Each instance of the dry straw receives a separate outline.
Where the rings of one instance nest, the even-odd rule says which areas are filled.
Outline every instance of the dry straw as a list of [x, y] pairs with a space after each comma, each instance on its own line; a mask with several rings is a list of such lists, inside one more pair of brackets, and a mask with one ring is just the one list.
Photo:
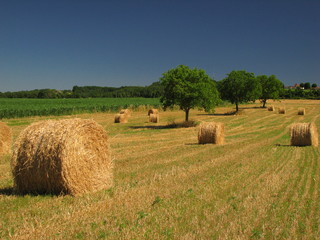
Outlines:
[[159, 114], [150, 114], [149, 117], [149, 122], [156, 123], [160, 122], [159, 121]]
[[299, 108], [298, 111], [298, 115], [305, 115], [305, 108]]
[[278, 113], [281, 114], [285, 114], [286, 112], [286, 111], [285, 107], [280, 107]]
[[112, 160], [110, 156], [109, 147], [105, 130], [93, 120], [73, 119], [66, 119], [57, 121], [53, 120], [37, 122], [31, 125], [21, 132], [15, 144], [12, 160], [12, 171], [14, 178], [14, 188], [17, 193], [38, 193], [67, 194], [76, 195], [110, 188], [113, 182], [112, 166], [113, 168]]
[[116, 114], [115, 116], [114, 123], [127, 123], [128, 121], [128, 115], [124, 114]]
[[318, 134], [316, 126], [314, 123], [296, 123], [291, 125], [290, 131], [291, 139], [291, 145], [294, 146], [318, 146]]
[[119, 113], [122, 114], [124, 114], [128, 116], [128, 117], [131, 116], [131, 111], [128, 109], [121, 109]]
[[150, 109], [148, 112], [148, 116], [150, 116], [150, 114], [158, 114], [159, 113], [158, 109]]
[[0, 155], [11, 154], [11, 150], [12, 138], [11, 130], [5, 123], [1, 122], [0, 123]]
[[275, 107], [272, 105], [268, 107], [268, 111], [275, 111]]
[[224, 124], [219, 122], [204, 122], [200, 124], [200, 128], [198, 134], [198, 143], [201, 144], [211, 143], [216, 144], [223, 144], [224, 142]]

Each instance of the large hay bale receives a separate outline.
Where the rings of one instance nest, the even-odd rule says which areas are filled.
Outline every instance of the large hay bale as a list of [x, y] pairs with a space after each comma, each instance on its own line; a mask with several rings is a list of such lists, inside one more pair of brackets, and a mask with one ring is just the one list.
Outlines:
[[148, 116], [150, 116], [150, 114], [158, 114], [159, 113], [158, 109], [150, 109], [148, 112]]
[[128, 117], [131, 116], [131, 111], [128, 109], [121, 109], [119, 113], [122, 114], [124, 114], [128, 116]]
[[291, 139], [291, 145], [294, 146], [318, 146], [318, 134], [316, 126], [314, 123], [296, 123], [291, 125], [290, 131]]
[[216, 144], [223, 144], [224, 142], [224, 124], [219, 122], [204, 122], [200, 124], [200, 128], [198, 134], [198, 143], [201, 144], [211, 143]]
[[286, 112], [286, 111], [285, 107], [280, 107], [278, 111], [279, 114], [285, 114]]
[[149, 122], [156, 123], [160, 122], [159, 121], [159, 114], [150, 114], [149, 117]]
[[272, 105], [268, 107], [268, 111], [275, 111], [275, 107]]
[[106, 133], [104, 129], [93, 120], [73, 119], [68, 119], [64, 120], [51, 120], [38, 122], [31, 125], [21, 132], [15, 144], [12, 160], [12, 171], [14, 178], [14, 189], [19, 193], [36, 193], [67, 194], [75, 195], [109, 188], [113, 182], [113, 177], [112, 170], [113, 164], [110, 156]]
[[5, 123], [1, 122], [0, 123], [0, 155], [11, 154], [12, 136], [11, 130]]
[[298, 115], [305, 115], [305, 108], [299, 108], [298, 111]]
[[127, 123], [128, 121], [128, 115], [124, 114], [116, 114], [115, 116], [114, 123]]

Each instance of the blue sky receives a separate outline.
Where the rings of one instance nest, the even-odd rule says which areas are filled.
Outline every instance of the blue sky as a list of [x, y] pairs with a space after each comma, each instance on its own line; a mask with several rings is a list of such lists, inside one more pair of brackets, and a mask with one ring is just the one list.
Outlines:
[[320, 0], [195, 0], [52, 0], [0, 0], [0, 92], [47, 88], [62, 89], [71, 89], [73, 85], [84, 86], [146, 86], [158, 80], [164, 72], [181, 64], [203, 69], [216, 80], [222, 80], [231, 70], [245, 70], [259, 75], [264, 74], [269, 75], [274, 74], [286, 85], [303, 82], [320, 83], [319, 71], [320, 67]]

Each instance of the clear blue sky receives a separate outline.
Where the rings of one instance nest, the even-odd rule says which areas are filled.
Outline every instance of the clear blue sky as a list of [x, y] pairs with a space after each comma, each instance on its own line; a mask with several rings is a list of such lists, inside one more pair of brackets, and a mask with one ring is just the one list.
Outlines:
[[181, 64], [204, 69], [214, 80], [222, 80], [231, 70], [245, 70], [259, 75], [264, 74], [269, 75], [274, 74], [287, 85], [303, 82], [320, 83], [320, 0], [314, 0], [102, 0], [0, 0], [0, 92], [47, 88], [62, 89], [70, 89], [75, 85], [116, 86], [145, 86], [159, 80], [162, 73]]

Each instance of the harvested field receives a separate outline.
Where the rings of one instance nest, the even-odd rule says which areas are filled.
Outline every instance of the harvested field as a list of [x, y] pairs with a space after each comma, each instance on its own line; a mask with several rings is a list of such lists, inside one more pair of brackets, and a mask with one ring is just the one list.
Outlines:
[[[146, 110], [134, 112], [128, 124], [114, 124], [114, 113], [81, 114], [75, 117], [86, 119], [90, 118], [102, 125], [108, 133], [112, 158], [114, 159], [114, 184], [112, 188], [77, 197], [42, 195], [37, 196], [31, 195], [20, 196], [12, 193], [13, 182], [10, 167], [10, 158], [4, 156], [0, 158], [0, 239], [320, 239], [320, 170], [319, 166], [320, 148], [312, 146], [300, 147], [290, 146], [289, 126], [294, 123], [304, 122], [313, 123], [320, 129], [320, 101], [293, 101], [273, 102], [276, 109], [285, 105], [286, 114], [275, 114], [261, 108], [259, 104], [240, 105], [247, 114], [234, 116], [225, 113], [234, 111], [233, 107], [217, 108], [214, 114], [194, 110], [190, 111], [190, 119], [205, 122], [222, 122], [225, 127], [225, 145], [199, 144], [197, 137], [198, 127], [182, 128], [167, 128], [165, 122], [184, 121], [184, 111], [171, 111], [161, 112], [161, 122], [157, 124], [149, 123], [146, 118]], [[32, 118], [8, 119], [4, 121], [11, 127], [14, 140], [28, 125], [36, 121], [48, 119], [42, 116]], [[303, 116], [297, 115], [298, 106], [304, 106], [308, 114]], [[67, 119], [72, 117], [66, 116], [58, 119]]]

